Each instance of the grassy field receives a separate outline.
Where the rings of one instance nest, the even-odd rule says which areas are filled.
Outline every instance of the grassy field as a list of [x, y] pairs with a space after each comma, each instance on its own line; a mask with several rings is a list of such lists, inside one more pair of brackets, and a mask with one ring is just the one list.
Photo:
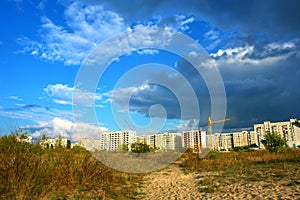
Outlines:
[[136, 188], [142, 178], [141, 175], [130, 174], [121, 172], [108, 168], [99, 162], [86, 151], [79, 148], [71, 150], [65, 150], [61, 148], [53, 149], [43, 149], [39, 146], [26, 143], [19, 143], [11, 136], [5, 136], [0, 139], [0, 199], [105, 199], [134, 199], [136, 195]]
[[[17, 142], [15, 138], [11, 136], [0, 137], [0, 199], [137, 199], [139, 195], [138, 188], [141, 187], [143, 178], [145, 174], [133, 174], [117, 171], [107, 167], [99, 162], [88, 152], [81, 148], [77, 148], [70, 150], [66, 150], [61, 148], [53, 149], [42, 149], [40, 146]], [[237, 182], [252, 183], [266, 181], [265, 187], [270, 187], [280, 181], [280, 184], [284, 183], [288, 187], [300, 186], [300, 153], [299, 149], [291, 150], [276, 154], [261, 150], [257, 151], [245, 151], [225, 153], [211, 152], [203, 159], [199, 159], [197, 155], [189, 152], [185, 153], [179, 158], [181, 169], [185, 173], [196, 173], [198, 182], [199, 192], [210, 193], [223, 191], [226, 185], [231, 185]]]
[[200, 188], [200, 192], [206, 192], [210, 193], [217, 192], [222, 192], [226, 186], [236, 184], [234, 183], [254, 184], [257, 182], [263, 182], [265, 183], [264, 187], [270, 187], [277, 184], [285, 184], [285, 186], [300, 186], [300, 149], [288, 149], [285, 151], [277, 154], [271, 153], [265, 150], [249, 151], [231, 152], [227, 153], [211, 152], [203, 159], [198, 158], [197, 154], [186, 153], [180, 158], [182, 162], [181, 166], [182, 170], [186, 173], [194, 172], [198, 174], [199, 183], [198, 184]]

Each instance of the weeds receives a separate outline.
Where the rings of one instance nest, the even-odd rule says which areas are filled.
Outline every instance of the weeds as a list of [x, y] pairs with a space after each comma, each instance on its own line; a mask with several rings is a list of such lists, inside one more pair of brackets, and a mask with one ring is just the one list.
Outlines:
[[110, 169], [99, 162], [86, 151], [76, 149], [76, 151], [60, 149], [43, 149], [38, 145], [34, 145], [23, 142], [18, 142], [14, 136], [5, 136], [0, 138], [0, 199], [67, 199], [71, 198], [82, 199], [101, 199], [106, 196], [115, 196], [120, 199], [130, 198], [134, 196], [134, 190], [131, 186], [132, 183], [142, 180], [142, 176], [125, 173]]
[[299, 166], [300, 158], [300, 149], [290, 150], [292, 149], [280, 153], [274, 154], [264, 150], [254, 151], [246, 151], [223, 153], [211, 151], [205, 158], [201, 159], [198, 158], [197, 154], [187, 153], [183, 154], [181, 158], [181, 168], [185, 174], [185, 171], [198, 173], [197, 180], [198, 178], [199, 191], [207, 193], [222, 191], [222, 189], [230, 185], [234, 186], [236, 184], [248, 184], [254, 182], [261, 182], [263, 181], [267, 183], [264, 187], [269, 187], [279, 181], [283, 182], [286, 181], [288, 186], [298, 186], [300, 183], [293, 180], [300, 180]]

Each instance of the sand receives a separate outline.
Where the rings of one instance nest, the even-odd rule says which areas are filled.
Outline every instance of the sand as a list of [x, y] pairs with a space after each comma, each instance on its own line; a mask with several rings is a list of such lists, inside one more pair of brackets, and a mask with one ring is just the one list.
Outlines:
[[208, 192], [203, 192], [203, 187], [199, 182], [204, 174], [196, 173], [191, 173], [185, 174], [180, 168], [178, 162], [170, 165], [166, 168], [157, 172], [153, 172], [144, 178], [143, 187], [139, 189], [140, 194], [139, 199], [160, 200], [166, 199], [170, 200], [204, 199], [266, 199], [300, 199], [300, 185], [287, 186], [286, 180], [278, 181], [275, 183], [262, 181], [258, 182], [241, 182], [224, 184], [218, 191]]

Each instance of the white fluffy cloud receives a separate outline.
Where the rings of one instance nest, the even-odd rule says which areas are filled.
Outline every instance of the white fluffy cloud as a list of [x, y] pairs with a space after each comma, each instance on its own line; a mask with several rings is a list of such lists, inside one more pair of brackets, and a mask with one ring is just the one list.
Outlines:
[[73, 141], [78, 141], [82, 138], [90, 138], [99, 139], [101, 133], [107, 131], [108, 129], [104, 127], [83, 123], [75, 123], [69, 120], [64, 119], [57, 117], [56, 117], [52, 119], [52, 120], [44, 122], [39, 122], [38, 125], [20, 127], [20, 128], [34, 132], [30, 135], [37, 139], [39, 139], [44, 135], [45, 135], [50, 138], [55, 138], [59, 136], [64, 137], [62, 138], [67, 138]]
[[44, 87], [44, 91], [51, 99], [52, 97], [53, 102], [64, 105], [72, 105], [72, 101], [73, 93], [76, 93], [77, 103], [79, 103], [82, 105], [91, 106], [86, 103], [91, 101], [88, 100], [93, 99], [96, 101], [98, 101], [102, 99], [101, 95], [94, 93], [86, 91], [81, 91], [78, 89], [73, 88], [75, 87], [70, 87], [67, 85], [59, 84], [55, 84], [53, 85], [48, 85], [45, 89]]
[[230, 64], [246, 64], [259, 65], [270, 64], [278, 62], [285, 59], [297, 51], [297, 44], [296, 46], [297, 41], [290, 41], [281, 43], [277, 42], [273, 42], [262, 46], [247, 46], [249, 45], [230, 48], [224, 49], [220, 49], [215, 53], [211, 53], [210, 56], [218, 60], [221, 67], [223, 63]]
[[39, 56], [44, 59], [52, 61], [59, 61], [64, 62], [65, 65], [78, 65], [97, 44], [119, 32], [125, 30], [125, 26], [122, 18], [117, 14], [111, 11], [105, 9], [100, 5], [87, 5], [82, 2], [74, 2], [69, 5], [65, 11], [64, 17], [66, 26], [65, 27], [58, 25], [50, 19], [46, 17], [41, 18], [42, 23], [40, 32], [41, 32], [42, 42], [33, 41], [25, 37], [19, 38], [18, 42], [22, 44], [24, 47], [23, 51], [30, 53], [30, 54]]

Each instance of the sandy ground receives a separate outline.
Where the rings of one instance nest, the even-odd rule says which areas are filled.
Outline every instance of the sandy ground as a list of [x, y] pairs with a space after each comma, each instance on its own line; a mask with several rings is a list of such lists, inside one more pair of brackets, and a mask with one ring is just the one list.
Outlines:
[[201, 179], [201, 174], [192, 173], [184, 174], [177, 163], [175, 163], [170, 165], [166, 168], [157, 172], [153, 172], [145, 177], [143, 185], [139, 192], [141, 193], [140, 199], [158, 200], [169, 199], [167, 200], [196, 199], [259, 199], [257, 200], [264, 199], [300, 199], [300, 185], [288, 186], [285, 181], [273, 183], [263, 181], [246, 183], [241, 182], [232, 184], [229, 183], [223, 187], [222, 187], [220, 191], [208, 192], [202, 192], [200, 187], [204, 187], [198, 184]]

